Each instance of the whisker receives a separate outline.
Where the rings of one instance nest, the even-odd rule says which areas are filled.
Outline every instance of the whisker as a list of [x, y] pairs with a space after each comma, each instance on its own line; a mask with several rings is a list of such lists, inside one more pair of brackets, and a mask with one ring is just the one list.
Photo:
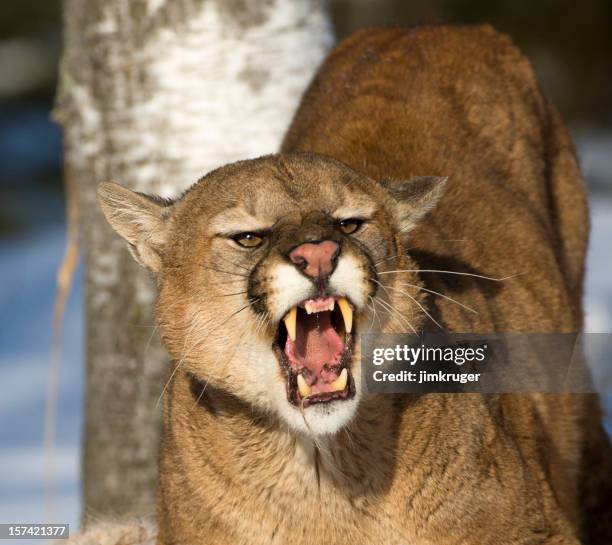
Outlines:
[[393, 259], [397, 259], [405, 257], [407, 257], [407, 254], [396, 254], [398, 255], [394, 255], [387, 258], [374, 263], [374, 266], [377, 267], [381, 264], [385, 262], [389, 261]]
[[[382, 331], [384, 326], [383, 325], [375, 305], [376, 302], [372, 296], [368, 295], [373, 304], [367, 305], [373, 310], [374, 314], [372, 321], [370, 325], [370, 331], [374, 323], [374, 318], [375, 316], [378, 323], [378, 327], [380, 327], [380, 331]], [[391, 315], [388, 309], [383, 306], [383, 310], [390, 316]], [[395, 334], [395, 329], [391, 332]], [[410, 325], [410, 322], [407, 323]], [[400, 315], [400, 317], [404, 317]]]
[[[444, 294], [437, 291], [419, 286], [409, 283], [398, 283], [399, 286], [411, 287], [439, 296], [452, 302], [467, 310], [476, 314], [480, 314], [476, 310]], [[390, 286], [386, 286], [390, 289], [398, 289]]]
[[442, 270], [422, 269], [407, 269], [403, 270], [396, 270], [379, 272], [378, 274], [380, 275], [398, 273], [438, 273], [456, 275], [467, 276], [479, 278], [492, 281], [499, 282], [504, 281], [521, 275], [525, 273], [519, 273], [500, 278], [495, 278], [477, 274], [463, 272]]
[[[212, 270], [224, 274], [246, 278], [250, 278], [250, 275], [233, 272], [222, 269], [215, 267], [207, 266], [200, 263], [182, 263], [178, 265], [169, 266], [165, 266], [166, 269], [185, 269], [186, 265], [191, 264], [203, 269]], [[216, 283], [222, 283], [221, 281]], [[233, 282], [238, 282], [237, 280]]]
[[151, 343], [155, 335], [155, 334], [159, 328], [159, 324], [155, 324], [157, 325], [154, 325], [151, 333], [149, 337], [145, 346], [144, 353], [145, 357], [148, 353], [148, 351]]
[[[382, 263], [393, 259], [405, 257], [409, 257], [408, 251], [416, 247], [409, 247], [404, 249], [404, 253], [395, 255], [379, 261], [374, 264], [375, 268]], [[470, 239], [443, 239], [439, 242], [470, 242]]]
[[[239, 347], [244, 343], [244, 334], [250, 325], [247, 321], [242, 329], [238, 335], [238, 338], [242, 340], [234, 344], [234, 349], [228, 359], [228, 363], [232, 360]], [[197, 398], [191, 408], [192, 411], [198, 405], [202, 398], [209, 383], [209, 378], [205, 384]]]
[[356, 446], [354, 441], [352, 432], [349, 428], [348, 426], [343, 428], [344, 431], [348, 440], [350, 449], [354, 452], [356, 450]]
[[[372, 309], [372, 318], [369, 329], [372, 330], [374, 322], [374, 319], [377, 318], [378, 320], [379, 326], [382, 327], [379, 318], [378, 318], [376, 309], [373, 303], [372, 304], [368, 304], [368, 307]], [[368, 295], [369, 298], [372, 302], [373, 300], [372, 296]]]
[[246, 267], [236, 263], [221, 255], [217, 255], [216, 257], [218, 257], [222, 259], [227, 263], [233, 266], [237, 267], [246, 271], [250, 273], [251, 271], [250, 269]]
[[245, 281], [241, 279], [235, 279], [237, 280], [218, 281], [211, 284], [211, 286], [224, 285], [233, 284], [244, 283]]
[[[431, 319], [433, 323], [437, 325], [440, 329], [444, 329], [439, 322], [434, 319], [431, 315], [417, 299], [408, 293], [401, 290], [394, 288], [410, 298], [422, 311], [425, 315]], [[386, 290], [386, 287], [382, 283], [375, 279], [372, 280]]]
[[415, 333], [416, 336], [417, 332], [413, 325], [396, 309], [391, 305], [379, 297], [375, 297], [375, 301], [379, 303], [388, 313], [393, 313]]
[[209, 379], [207, 379], [206, 382], [202, 388], [202, 389], [196, 400], [193, 405], [191, 410], [193, 410], [200, 402], [202, 398], [209, 383]]
[[232, 293], [227, 293], [218, 295], [213, 297], [214, 298], [227, 297], [239, 295], [248, 293], [247, 289], [243, 291]]
[[196, 263], [195, 264], [195, 265], [202, 268], [211, 270], [225, 274], [242, 277], [247, 278], [251, 277], [250, 276], [250, 275], [243, 274], [224, 270], [219, 268], [213, 267], [208, 266]]
[[[382, 332], [383, 325], [380, 317], [378, 313], [374, 304], [376, 302], [374, 298], [372, 296], [368, 295], [369, 299], [372, 301], [372, 305], [367, 305], [372, 309], [373, 313], [373, 317], [370, 326], [370, 330], [372, 329], [374, 321], [374, 317], [378, 323], [378, 324]], [[387, 315], [389, 312], [383, 305], [383, 309], [387, 311]]]
[[[259, 315], [256, 320], [256, 324], [254, 330], [255, 337], [270, 323], [269, 313], [266, 311]], [[246, 330], [243, 330], [243, 334], [244, 332]]]
[[415, 335], [418, 335], [417, 331], [411, 323], [396, 309], [391, 305], [379, 297], [375, 296], [374, 301], [378, 302], [382, 306], [387, 309], [388, 312], [392, 312], [404, 322], [413, 331]]
[[[192, 333], [198, 323], [194, 321], [193, 322], [190, 329], [185, 338], [183, 349], [184, 356], [182, 356], [178, 363], [174, 368], [171, 373], [163, 388], [157, 401], [155, 407], [158, 408], [161, 401], [169, 386], [172, 381], [178, 370], [181, 366], [185, 358], [189, 354], [185, 354], [185, 348], [187, 340]], [[195, 348], [195, 345], [190, 348], [189, 352]]]
[[307, 421], [305, 412], [304, 411], [304, 403], [306, 398], [302, 398], [300, 403], [299, 410], [301, 414], [304, 423], [307, 428], [310, 432], [313, 443], [316, 449], [320, 452], [329, 455], [329, 451], [320, 441], [317, 436], [313, 431], [311, 427]]
[[[195, 348], [199, 346], [215, 331], [227, 323], [230, 319], [251, 306], [259, 300], [259, 298], [253, 300], [228, 316], [225, 320], [215, 327], [206, 335], [196, 343], [183, 355], [178, 363], [173, 370], [169, 378], [166, 382], [158, 399], [156, 405], [157, 408], [167, 389], [179, 368], [187, 357]], [[197, 323], [194, 321], [190, 330], [186, 337], [185, 345], [188, 338], [191, 334]]]

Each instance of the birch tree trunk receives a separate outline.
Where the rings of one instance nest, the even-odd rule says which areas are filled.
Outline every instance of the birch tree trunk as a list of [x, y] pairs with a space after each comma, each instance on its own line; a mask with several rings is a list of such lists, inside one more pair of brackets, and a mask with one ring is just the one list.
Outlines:
[[66, 171], [73, 174], [82, 218], [81, 231], [86, 271], [87, 371], [83, 466], [83, 490], [84, 522], [91, 516], [146, 516], [154, 514], [160, 412], [158, 402], [162, 390], [167, 361], [153, 328], [152, 306], [155, 295], [152, 280], [140, 269], [101, 217], [94, 193], [98, 182], [111, 179], [132, 188], [166, 197], [177, 196], [206, 172], [224, 163], [276, 151], [302, 92], [333, 39], [325, 7], [316, 0], [64, 0], [65, 49], [61, 69], [56, 118], [64, 125]]

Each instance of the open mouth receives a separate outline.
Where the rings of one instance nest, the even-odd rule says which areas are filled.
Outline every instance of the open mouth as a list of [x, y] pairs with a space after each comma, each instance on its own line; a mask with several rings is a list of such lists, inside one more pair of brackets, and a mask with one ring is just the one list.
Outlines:
[[348, 399], [355, 395], [355, 386], [350, 367], [354, 339], [353, 306], [345, 297], [322, 297], [306, 300], [291, 308], [280, 322], [274, 344], [274, 350], [287, 376], [287, 395], [289, 403], [306, 408], [310, 405]]

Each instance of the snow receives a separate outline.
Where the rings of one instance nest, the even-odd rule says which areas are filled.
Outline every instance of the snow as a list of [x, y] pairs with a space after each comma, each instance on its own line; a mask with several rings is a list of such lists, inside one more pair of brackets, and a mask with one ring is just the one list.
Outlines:
[[591, 211], [592, 230], [590, 235], [589, 254], [587, 264], [587, 278], [585, 294], [586, 322], [585, 328], [587, 332], [597, 333], [612, 332], [612, 217], [612, 196], [605, 198], [592, 198], [590, 203]]
[[[42, 222], [17, 237], [0, 239], [0, 270], [2, 274], [0, 289], [0, 433], [0, 523], [15, 522], [42, 522], [48, 520], [45, 503], [45, 456], [42, 448], [43, 420], [51, 334], [51, 323], [55, 285], [55, 272], [64, 250], [63, 224], [56, 218]], [[57, 438], [57, 446], [54, 454], [55, 522], [69, 522], [73, 531], [77, 528], [80, 508], [79, 447], [81, 437], [83, 394], [83, 314], [81, 306], [82, 279], [79, 273], [68, 304], [64, 325]], [[612, 332], [612, 255], [610, 243], [612, 232], [612, 186], [603, 194], [598, 182], [599, 191], [591, 197], [592, 228], [586, 288], [586, 330], [592, 332]], [[594, 144], [595, 158], [591, 162], [602, 172], [601, 161], [607, 159], [610, 166], [609, 154], [598, 154]], [[612, 411], [612, 396], [606, 396], [608, 410]], [[597, 371], [610, 376], [610, 368]], [[23, 545], [35, 541], [19, 541]]]
[[[47, 520], [45, 501], [45, 459], [42, 447], [43, 423], [51, 333], [51, 323], [55, 285], [55, 271], [64, 249], [64, 234], [62, 225], [56, 222], [51, 228], [36, 227], [13, 240], [0, 240], [0, 269], [2, 273], [2, 285], [0, 291], [0, 416], [0, 522], [43, 522]], [[76, 529], [79, 515], [79, 479], [78, 464], [82, 408], [83, 360], [82, 347], [83, 324], [81, 306], [81, 283], [80, 276], [68, 305], [64, 328], [64, 346], [60, 376], [60, 395], [56, 449], [54, 454], [56, 502], [54, 520], [72, 524]], [[25, 545], [29, 540], [19, 541]]]

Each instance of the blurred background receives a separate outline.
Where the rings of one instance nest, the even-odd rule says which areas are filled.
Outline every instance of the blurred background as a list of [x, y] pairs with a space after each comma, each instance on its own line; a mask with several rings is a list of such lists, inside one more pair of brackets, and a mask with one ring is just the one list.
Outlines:
[[[44, 498], [43, 423], [57, 268], [64, 253], [65, 235], [61, 131], [50, 119], [61, 47], [61, 13], [59, 0], [5, 0], [0, 11], [0, 346], [0, 522], [41, 522], [46, 519]], [[401, 24], [452, 22], [471, 23], [487, 22], [510, 35], [532, 61], [545, 93], [553, 99], [570, 126], [576, 141], [591, 200], [592, 226], [586, 292], [587, 332], [612, 332], [612, 88], [612, 3], [604, 0], [583, 0], [579, 6], [568, 0], [511, 0], [494, 2], [474, 0], [332, 0], [330, 8], [338, 40], [357, 28], [372, 24]], [[81, 276], [78, 272], [65, 317], [55, 466], [57, 521], [76, 525], [79, 517], [79, 452], [83, 397], [83, 325]]]

